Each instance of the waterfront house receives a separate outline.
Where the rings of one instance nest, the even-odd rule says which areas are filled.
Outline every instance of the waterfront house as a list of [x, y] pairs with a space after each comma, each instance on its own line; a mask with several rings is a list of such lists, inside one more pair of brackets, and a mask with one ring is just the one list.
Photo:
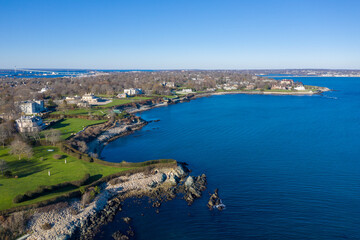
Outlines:
[[216, 90], [216, 88], [207, 88], [206, 91], [211, 92], [217, 91]]
[[238, 85], [224, 84], [223, 89], [229, 91], [233, 90], [237, 90], [238, 89]]
[[125, 93], [121, 93], [116, 96], [119, 98], [126, 98], [129, 96]]
[[302, 91], [306, 89], [305, 88], [301, 83], [301, 85], [297, 85], [293, 88], [298, 91]]
[[16, 125], [16, 127], [18, 130], [18, 131], [23, 133], [26, 132], [37, 132], [43, 129], [45, 127], [41, 118], [37, 116], [22, 116], [22, 117], [18, 119], [15, 121]]
[[256, 87], [255, 84], [251, 83], [248, 85], [247, 85], [245, 89], [248, 90], [255, 90]]
[[271, 89], [274, 90], [286, 90], [286, 87], [280, 84], [276, 84], [272, 86]]
[[180, 91], [175, 92], [179, 94], [184, 94], [193, 93], [193, 90], [191, 89], [183, 89]]
[[280, 84], [283, 85], [288, 86], [292, 86], [294, 83], [294, 81], [290, 79], [284, 79], [280, 81]]
[[36, 114], [41, 112], [45, 110], [44, 103], [44, 101], [42, 100], [34, 100], [30, 101], [24, 101], [20, 103], [20, 107], [21, 111], [25, 114]]
[[132, 96], [141, 94], [143, 93], [141, 88], [131, 88], [129, 89], [124, 89], [124, 93], [128, 95], [128, 96]]

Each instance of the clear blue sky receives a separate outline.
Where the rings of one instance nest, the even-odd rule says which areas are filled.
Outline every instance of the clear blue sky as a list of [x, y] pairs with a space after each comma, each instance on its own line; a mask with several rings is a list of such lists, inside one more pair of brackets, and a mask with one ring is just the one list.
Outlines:
[[353, 68], [360, 69], [360, 0], [221, 0], [216, 1], [206, 0], [166, 0], [162, 1], [152, 0], [143, 1], [133, 0], [103, 1], [81, 0], [48, 0], [44, 1], [28, 0], [0, 0], [0, 68], [79, 68], [114, 69], [242, 69], [271, 68]]

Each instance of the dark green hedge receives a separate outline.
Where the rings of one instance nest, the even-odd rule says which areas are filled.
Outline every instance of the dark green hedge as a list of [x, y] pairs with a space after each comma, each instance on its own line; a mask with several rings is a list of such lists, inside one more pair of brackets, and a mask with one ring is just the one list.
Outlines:
[[90, 174], [86, 173], [82, 179], [70, 182], [66, 182], [54, 185], [48, 186], [40, 186], [36, 189], [32, 191], [28, 191], [24, 194], [17, 195], [13, 200], [14, 203], [19, 203], [33, 199], [37, 198], [44, 195], [66, 188], [77, 188], [84, 185], [88, 182], [90, 178]]

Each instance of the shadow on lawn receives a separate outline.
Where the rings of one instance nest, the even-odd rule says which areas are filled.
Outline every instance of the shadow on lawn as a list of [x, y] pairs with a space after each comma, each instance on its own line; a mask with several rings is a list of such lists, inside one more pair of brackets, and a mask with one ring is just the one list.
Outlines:
[[98, 175], [94, 175], [90, 177], [86, 183], [87, 184], [93, 183], [94, 182], [100, 179], [103, 175], [101, 174], [96, 174]]
[[50, 164], [45, 164], [45, 163], [32, 160], [26, 160], [22, 159], [24, 160], [13, 161], [8, 163], [9, 168], [13, 170], [14, 175], [17, 175], [19, 178], [28, 176], [33, 174], [50, 168], [49, 165]]
[[70, 125], [69, 123], [64, 123], [65, 119], [62, 120], [53, 125], [51, 128], [56, 129], [66, 127]]

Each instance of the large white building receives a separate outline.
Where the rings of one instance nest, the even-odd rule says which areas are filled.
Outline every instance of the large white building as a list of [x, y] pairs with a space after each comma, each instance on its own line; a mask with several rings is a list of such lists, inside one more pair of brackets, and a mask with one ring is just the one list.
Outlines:
[[90, 104], [97, 104], [99, 102], [99, 98], [95, 96], [91, 93], [86, 93], [88, 94], [83, 95], [81, 100]]
[[142, 94], [142, 89], [140, 88], [131, 88], [129, 89], [124, 89], [124, 93], [128, 95], [128, 96], [132, 96]]
[[16, 126], [19, 132], [37, 132], [43, 129], [44, 125], [42, 120], [40, 117], [36, 116], [22, 116], [22, 117], [16, 120]]
[[183, 89], [180, 91], [175, 92], [181, 94], [193, 93], [193, 90], [191, 89]]
[[301, 91], [305, 90], [305, 87], [302, 85], [298, 85], [293, 88], [296, 90]]
[[20, 103], [20, 107], [21, 111], [25, 114], [34, 114], [39, 113], [45, 110], [44, 103], [44, 101], [42, 100], [35, 100], [31, 101], [25, 101]]
[[38, 90], [38, 93], [43, 93], [48, 91], [51, 90], [50, 88], [46, 86], [47, 87], [42, 88], [39, 92]]

